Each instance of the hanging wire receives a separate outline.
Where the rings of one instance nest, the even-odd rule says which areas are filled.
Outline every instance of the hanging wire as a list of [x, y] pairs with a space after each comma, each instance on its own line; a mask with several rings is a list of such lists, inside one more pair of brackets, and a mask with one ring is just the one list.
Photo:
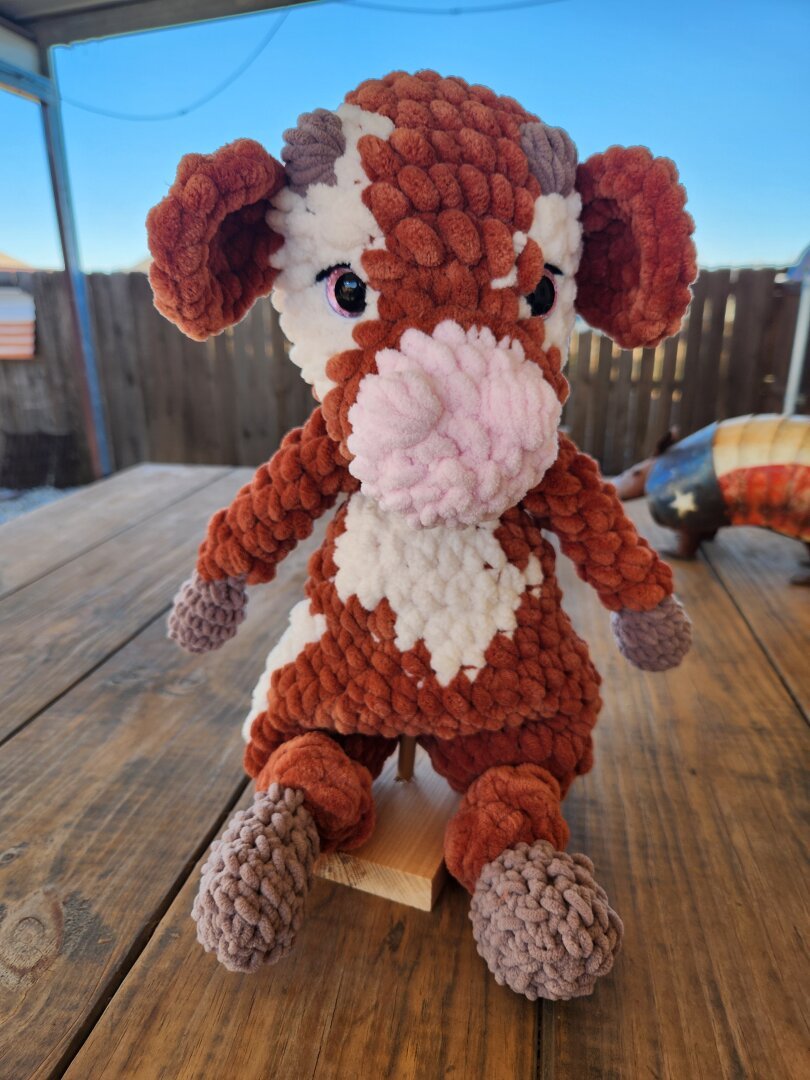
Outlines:
[[[108, 109], [61, 95], [61, 102], [74, 108], [111, 119], [135, 122], [150, 122], [167, 121], [186, 116], [207, 104], [227, 89], [247, 71], [272, 42], [291, 13], [291, 8], [280, 13], [275, 23], [250, 54], [223, 80], [202, 96], [187, 105], [174, 110], [158, 113], [131, 113]], [[493, 13], [527, 9], [565, 1], [561, 0], [503, 0], [499, 3], [469, 6], [459, 5], [451, 7], [416, 7], [382, 2], [382, 0], [325, 0], [349, 8], [410, 15], [457, 16]]]
[[417, 15], [456, 16], [487, 14], [526, 9], [562, 2], [566, 0], [505, 0], [505, 2], [470, 6], [458, 5], [450, 7], [422, 6], [414, 6], [386, 3], [381, 0], [333, 0], [343, 6], [390, 13]]
[[288, 9], [281, 13], [268, 33], [264, 36], [256, 47], [228, 77], [219, 83], [204, 95], [185, 106], [169, 112], [146, 114], [136, 114], [116, 111], [75, 100], [62, 94], [61, 102], [78, 109], [113, 119], [140, 122], [167, 121], [188, 115], [211, 101], [238, 80], [259, 57], [275, 38], [290, 13]]

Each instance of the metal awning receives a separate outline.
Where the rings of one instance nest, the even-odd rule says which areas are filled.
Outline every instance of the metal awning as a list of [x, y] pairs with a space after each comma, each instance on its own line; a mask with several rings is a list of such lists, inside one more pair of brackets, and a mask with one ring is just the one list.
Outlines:
[[40, 104], [63, 257], [70, 283], [76, 352], [76, 369], [93, 472], [97, 476], [107, 475], [112, 468], [108, 436], [85, 280], [79, 264], [77, 238], [67, 168], [59, 94], [54, 76], [52, 46], [293, 6], [314, 0], [0, 0], [0, 88], [27, 96]]
[[6, 28], [21, 32], [42, 47], [69, 44], [73, 42], [257, 12], [298, 5], [312, 0], [0, 0], [0, 16], [5, 22]]

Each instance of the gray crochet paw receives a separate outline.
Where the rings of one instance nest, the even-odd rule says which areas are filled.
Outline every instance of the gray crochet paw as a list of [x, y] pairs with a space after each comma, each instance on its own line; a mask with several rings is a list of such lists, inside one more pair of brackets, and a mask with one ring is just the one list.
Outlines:
[[625, 609], [611, 616], [612, 628], [620, 651], [634, 666], [647, 671], [662, 671], [678, 666], [690, 649], [692, 637], [692, 624], [681, 603], [673, 596], [668, 596], [652, 611], [638, 612]]
[[470, 917], [479, 954], [485, 959], [497, 982], [531, 999], [564, 1000], [592, 993], [597, 978], [610, 972], [624, 932], [621, 921], [609, 905], [606, 894], [594, 878], [592, 862], [582, 854], [569, 855], [554, 849], [546, 840], [519, 844], [483, 867], [471, 903]]
[[200, 887], [192, 909], [199, 942], [230, 971], [253, 972], [264, 964], [275, 963], [289, 953], [303, 921], [305, 905], [320, 847], [318, 834], [312, 817], [303, 805], [303, 793], [274, 783], [264, 792], [257, 792], [252, 806], [235, 814], [220, 839], [214, 841], [202, 872]]
[[231, 577], [213, 582], [206, 581], [195, 571], [192, 577], [182, 585], [174, 600], [173, 608], [168, 620], [168, 636], [188, 652], [195, 653], [205, 653], [219, 648], [235, 635], [246, 614], [247, 594], [244, 579]]

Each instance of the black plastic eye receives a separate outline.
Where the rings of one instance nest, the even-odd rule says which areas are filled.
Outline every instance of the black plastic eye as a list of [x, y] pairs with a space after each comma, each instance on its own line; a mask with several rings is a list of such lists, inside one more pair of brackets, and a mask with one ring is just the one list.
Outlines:
[[553, 269], [546, 267], [542, 276], [535, 289], [526, 298], [530, 306], [532, 316], [547, 317], [555, 307], [557, 292]]
[[336, 266], [329, 271], [325, 278], [326, 297], [330, 305], [339, 315], [350, 318], [359, 316], [366, 308], [366, 284], [353, 270], [344, 266]]

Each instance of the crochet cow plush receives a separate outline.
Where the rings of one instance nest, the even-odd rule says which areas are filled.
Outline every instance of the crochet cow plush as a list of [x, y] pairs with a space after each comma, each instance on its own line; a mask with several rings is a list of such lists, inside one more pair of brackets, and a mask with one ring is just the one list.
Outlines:
[[464, 797], [446, 832], [446, 865], [472, 896], [471, 916], [477, 947], [498, 980], [533, 999], [585, 995], [612, 965], [623, 929], [585, 855], [564, 853], [569, 833], [560, 804], [574, 778], [592, 768], [592, 731], [600, 705], [598, 674], [563, 609], [549, 530], [611, 614], [618, 648], [637, 667], [659, 671], [679, 663], [690, 645], [690, 622], [672, 593], [672, 573], [636, 531], [596, 466], [558, 428], [568, 389], [563, 370], [575, 312], [626, 348], [655, 345], [678, 328], [696, 271], [690, 219], [674, 165], [642, 148], [613, 147], [580, 163], [569, 135], [486, 88], [424, 70], [365, 81], [335, 111], [315, 110], [286, 133], [281, 164], [249, 139], [182, 160], [174, 186], [149, 216], [156, 306], [188, 335], [201, 340], [237, 322], [258, 297], [270, 292], [296, 363], [320, 404], [207, 528], [194, 575], [176, 597], [169, 634], [191, 652], [217, 648], [235, 634], [244, 614], [247, 587], [272, 581], [278, 564], [336, 503], [325, 541], [310, 561], [306, 594], [268, 658], [244, 726], [246, 770], [257, 781], [253, 806], [237, 813], [210, 852], [194, 908], [199, 940], [230, 969], [251, 970], [286, 955], [294, 942], [318, 853], [361, 846], [375, 827], [372, 783], [401, 735], [416, 736], [440, 774]]

